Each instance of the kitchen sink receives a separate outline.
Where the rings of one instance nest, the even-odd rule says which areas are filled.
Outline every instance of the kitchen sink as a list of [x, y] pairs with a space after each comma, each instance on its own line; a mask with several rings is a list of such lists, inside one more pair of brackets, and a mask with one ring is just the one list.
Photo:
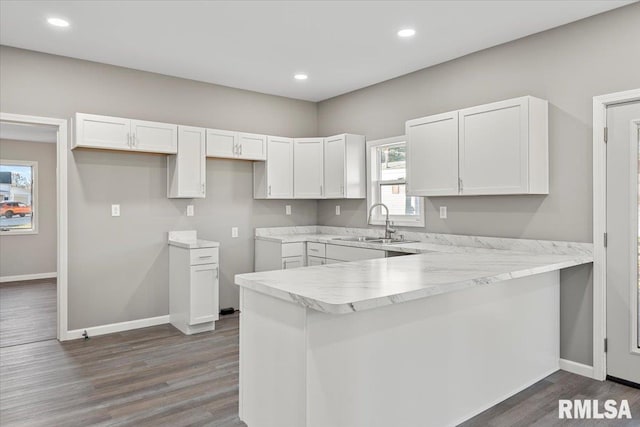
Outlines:
[[405, 243], [413, 243], [418, 242], [414, 240], [394, 239], [390, 239], [377, 237], [363, 236], [349, 236], [347, 237], [341, 237], [334, 240], [349, 241], [358, 242], [377, 243], [384, 244]]

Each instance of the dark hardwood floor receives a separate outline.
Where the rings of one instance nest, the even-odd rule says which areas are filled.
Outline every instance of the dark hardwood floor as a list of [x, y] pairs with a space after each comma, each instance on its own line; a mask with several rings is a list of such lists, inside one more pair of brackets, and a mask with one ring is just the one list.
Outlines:
[[[225, 316], [218, 322], [216, 331], [187, 337], [169, 325], [165, 325], [63, 343], [52, 340], [0, 348], [0, 425], [5, 426], [86, 426], [90, 425], [119, 426], [245, 426], [237, 417], [238, 405], [238, 316]], [[505, 427], [520, 426], [640, 426], [640, 390], [609, 382], [600, 382], [560, 371], [465, 423], [464, 427], [477, 426]], [[628, 399], [635, 419], [631, 421], [607, 422], [561, 421], [557, 419], [557, 404], [559, 398]]]
[[56, 338], [57, 310], [56, 279], [42, 279], [38, 280], [15, 282], [0, 283], [0, 347], [4, 347]]

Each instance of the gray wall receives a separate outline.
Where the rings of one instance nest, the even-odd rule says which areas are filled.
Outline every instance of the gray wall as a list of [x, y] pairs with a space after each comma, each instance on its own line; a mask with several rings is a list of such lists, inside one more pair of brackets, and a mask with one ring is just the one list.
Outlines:
[[38, 195], [37, 213], [38, 221], [38, 234], [20, 235], [0, 235], [0, 277], [44, 273], [56, 273], [57, 250], [56, 243], [57, 239], [56, 176], [56, 144], [21, 141], [16, 141], [0, 139], [0, 158], [10, 160], [38, 161], [38, 167], [37, 189]]
[[[196, 216], [187, 218], [184, 214], [188, 201], [166, 199], [166, 156], [160, 155], [87, 150], [69, 152], [68, 190], [69, 194], [69, 328], [74, 329], [168, 314], [168, 251], [166, 245], [166, 232], [175, 229], [197, 229], [201, 237], [221, 241], [221, 306], [238, 306], [238, 293], [231, 280], [236, 273], [253, 271], [253, 227], [316, 224], [317, 203], [313, 201], [253, 201], [252, 196], [252, 169], [251, 162], [207, 159], [207, 199], [195, 201]], [[12, 113], [70, 118], [76, 111], [199, 126], [290, 136], [315, 136], [317, 131], [316, 104], [84, 61], [33, 52], [2, 46], [0, 50], [0, 111]], [[109, 213], [112, 202], [121, 204], [121, 217], [112, 218]], [[231, 239], [231, 226], [239, 226], [240, 238]], [[292, 204], [293, 216], [284, 216], [285, 204]]]
[[[640, 57], [636, 54], [640, 37], [640, 4], [633, 5], [473, 54], [319, 103], [318, 108], [319, 134], [333, 134], [345, 131], [364, 134], [369, 140], [404, 134], [404, 122], [409, 119], [529, 94], [549, 100], [550, 172], [550, 194], [546, 196], [434, 197], [426, 199], [426, 231], [447, 233], [592, 242], [592, 96], [640, 87]], [[561, 349], [562, 357], [591, 365], [592, 303], [592, 280], [590, 266], [562, 272], [562, 338]], [[320, 201], [318, 208], [319, 225], [365, 226], [366, 220], [366, 201], [340, 201], [342, 216], [335, 216], [336, 201]], [[448, 220], [439, 220], [438, 207], [448, 206]]]

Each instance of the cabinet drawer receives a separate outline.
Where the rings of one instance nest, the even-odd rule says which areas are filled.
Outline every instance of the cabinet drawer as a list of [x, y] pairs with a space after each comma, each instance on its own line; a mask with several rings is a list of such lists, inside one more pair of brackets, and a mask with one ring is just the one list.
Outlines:
[[308, 255], [318, 257], [325, 257], [325, 249], [326, 245], [324, 243], [308, 242], [307, 245], [307, 249]]
[[298, 242], [296, 243], [286, 243], [282, 244], [281, 251], [281, 257], [286, 257], [303, 256], [303, 242]]
[[190, 265], [214, 264], [218, 263], [218, 248], [203, 248], [199, 249], [190, 249]]
[[385, 251], [381, 250], [336, 245], [328, 244], [326, 246], [326, 258], [331, 259], [345, 261], [353, 261], [380, 258], [385, 258]]

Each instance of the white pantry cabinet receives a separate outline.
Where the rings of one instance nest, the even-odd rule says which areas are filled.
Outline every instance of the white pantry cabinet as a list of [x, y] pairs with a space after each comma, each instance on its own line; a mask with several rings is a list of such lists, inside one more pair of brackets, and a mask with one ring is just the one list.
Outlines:
[[267, 156], [266, 147], [267, 136], [258, 134], [246, 133], [214, 129], [207, 129], [207, 157], [211, 157], [228, 158], [246, 160], [255, 160], [260, 161], [265, 160]]
[[294, 184], [293, 175], [294, 162], [293, 139], [291, 138], [269, 136], [267, 139], [267, 160], [264, 162], [255, 162], [253, 165], [254, 171], [253, 175], [254, 181], [254, 199], [289, 199], [293, 197]]
[[365, 137], [360, 135], [342, 134], [331, 137], [325, 138], [324, 143], [324, 198], [355, 199], [366, 197], [365, 148]]
[[218, 247], [196, 248], [187, 248], [170, 245], [170, 322], [183, 333], [188, 334], [214, 330], [215, 324], [219, 317], [219, 272]]
[[164, 123], [81, 113], [75, 113], [75, 136], [72, 142], [72, 150], [79, 147], [156, 153], [173, 154], [177, 153], [177, 125]]
[[294, 198], [299, 199], [319, 199], [323, 197], [324, 159], [324, 138], [294, 138]]
[[458, 111], [411, 120], [406, 122], [407, 147], [406, 178], [407, 193], [415, 196], [457, 195], [459, 190], [458, 173]]
[[548, 194], [548, 101], [529, 96], [517, 98], [408, 121], [406, 125], [407, 141], [407, 194], [418, 196], [533, 194]]
[[206, 195], [206, 182], [205, 143], [206, 133], [204, 128], [181, 126], [178, 127], [178, 154], [167, 156], [167, 196], [170, 198], [204, 198]]

